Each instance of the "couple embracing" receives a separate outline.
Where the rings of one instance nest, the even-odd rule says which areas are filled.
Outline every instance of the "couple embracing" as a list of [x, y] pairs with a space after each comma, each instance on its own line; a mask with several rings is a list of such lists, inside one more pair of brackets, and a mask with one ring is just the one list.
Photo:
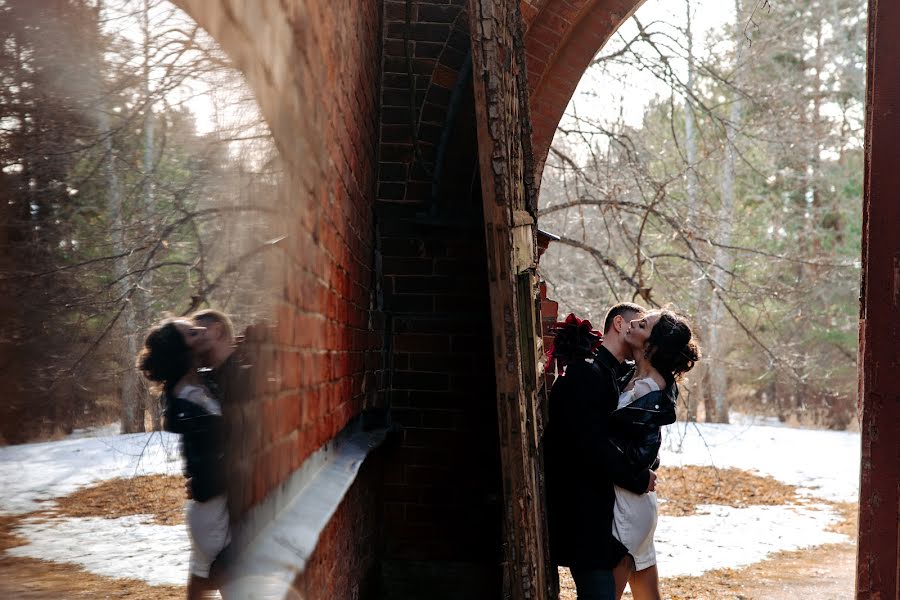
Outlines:
[[188, 600], [204, 598], [220, 587], [225, 551], [231, 540], [229, 511], [227, 502], [226, 425], [222, 407], [234, 410], [238, 400], [247, 390], [247, 370], [241, 363], [237, 352], [232, 322], [224, 313], [214, 310], [204, 310], [193, 314], [190, 318], [165, 319], [149, 330], [137, 360], [137, 366], [147, 379], [160, 388], [164, 430], [180, 434], [188, 500], [185, 513], [191, 545], [190, 566], [187, 594]]
[[552, 355], [566, 367], [551, 389], [545, 441], [545, 467], [550, 553], [555, 564], [570, 567], [580, 600], [604, 600], [620, 598], [628, 582], [636, 600], [661, 599], [653, 538], [657, 521], [656, 474], [662, 427], [674, 422], [678, 389], [676, 381], [701, 357], [686, 319], [668, 310], [649, 311], [634, 303], [621, 303], [611, 307], [605, 318], [602, 339], [587, 321], [581, 322], [571, 316], [557, 332]]

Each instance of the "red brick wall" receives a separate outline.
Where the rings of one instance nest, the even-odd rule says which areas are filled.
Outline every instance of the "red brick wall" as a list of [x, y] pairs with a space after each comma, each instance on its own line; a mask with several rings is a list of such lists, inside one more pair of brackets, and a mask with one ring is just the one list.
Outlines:
[[[268, 268], [280, 283], [272, 291], [276, 314], [272, 324], [249, 330], [244, 350], [254, 367], [255, 389], [229, 407], [234, 461], [230, 490], [230, 506], [238, 519], [273, 495], [303, 462], [365, 409], [378, 406], [385, 339], [383, 320], [377, 308], [376, 291], [374, 202], [376, 189], [382, 6], [381, 0], [258, 2], [182, 0], [184, 7], [217, 39], [245, 73], [276, 140], [285, 172], [281, 221], [287, 234], [270, 256]], [[309, 598], [348, 598], [349, 581], [375, 570], [379, 510], [374, 508], [372, 491], [381, 477], [370, 473], [354, 486], [325, 530], [305, 577]], [[334, 596], [323, 582], [334, 580]]]
[[[372, 204], [375, 187], [375, 139], [377, 118], [379, 2], [374, 1], [347, 3], [296, 2], [305, 9], [289, 15], [293, 18], [295, 71], [303, 96], [294, 100], [308, 107], [299, 136], [293, 143], [318, 152], [282, 151], [288, 178], [283, 191], [288, 235], [280, 244], [281, 255], [272, 265], [283, 273], [281, 289], [272, 290], [277, 299], [275, 325], [248, 340], [254, 345], [258, 387], [254, 400], [244, 404], [243, 460], [253, 484], [238, 502], [243, 509], [253, 506], [366, 407], [376, 404], [383, 336], [378, 317], [373, 311], [374, 247]], [[279, 146], [292, 141], [279, 138]]]
[[356, 480], [322, 534], [315, 550], [308, 560], [306, 571], [295, 581], [294, 586], [304, 600], [322, 599], [333, 600], [355, 600], [378, 597], [380, 585], [378, 560], [380, 548], [380, 535], [379, 520], [372, 517], [381, 511], [380, 480], [382, 467], [379, 455], [369, 456], [361, 469]]
[[[305, 575], [298, 583], [310, 597], [353, 597], [353, 580], [381, 571], [384, 588], [400, 599], [438, 588], [454, 597], [496, 597], [500, 591], [501, 489], [494, 375], [483, 224], [470, 75], [464, 77], [469, 42], [466, 0], [412, 1], [410, 63], [405, 57], [406, 0], [370, 0], [338, 3], [292, 0], [270, 5], [223, 0], [224, 5], [185, 0], [197, 15], [210, 10], [205, 25], [244, 69], [276, 138], [288, 175], [284, 202], [289, 233], [274, 267], [283, 275], [273, 327], [252, 332], [248, 341], [258, 376], [257, 395], [244, 403], [236, 424], [239, 461], [231, 498], [239, 515], [262, 501], [310, 455], [366, 407], [387, 407], [399, 429], [383, 450], [383, 486], [377, 501], [370, 495], [380, 475], [357, 481], [326, 529]], [[249, 37], [242, 34], [248, 22], [262, 33]]]

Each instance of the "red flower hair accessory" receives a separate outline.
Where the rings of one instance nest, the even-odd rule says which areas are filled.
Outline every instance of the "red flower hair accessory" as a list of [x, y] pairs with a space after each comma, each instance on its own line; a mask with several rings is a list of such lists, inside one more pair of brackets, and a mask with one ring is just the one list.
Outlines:
[[593, 329], [589, 320], [583, 320], [570, 313], [563, 322], [558, 322], [551, 327], [549, 332], [554, 338], [546, 354], [557, 361], [557, 369], [560, 374], [565, 365], [576, 360], [582, 360], [592, 357], [602, 342], [602, 333]]

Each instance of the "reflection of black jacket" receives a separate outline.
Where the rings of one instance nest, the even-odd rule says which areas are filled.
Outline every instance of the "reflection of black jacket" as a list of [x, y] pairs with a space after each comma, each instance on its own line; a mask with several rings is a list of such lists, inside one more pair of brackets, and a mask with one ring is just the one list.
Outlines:
[[218, 403], [209, 396], [201, 387], [191, 386], [176, 398], [166, 393], [166, 405], [163, 417], [165, 430], [181, 435], [182, 454], [185, 461], [185, 476], [190, 478], [192, 496], [195, 501], [203, 502], [225, 492], [225, 441], [223, 420]]
[[640, 494], [646, 491], [648, 482], [643, 473], [658, 466], [658, 455], [662, 440], [661, 427], [674, 423], [676, 419], [676, 405], [678, 394], [678, 387], [674, 383], [664, 390], [651, 392], [636, 399], [629, 405], [613, 411], [610, 417], [609, 436], [610, 462], [616, 474], [614, 478], [617, 484], [633, 492]]
[[549, 401], [549, 417], [544, 438], [547, 509], [551, 557], [555, 564], [591, 569], [612, 569], [627, 551], [612, 534], [612, 517], [615, 495], [609, 460], [608, 426], [610, 414], [617, 404], [618, 396], [617, 374], [618, 362], [605, 348], [600, 348], [594, 364], [578, 361], [568, 365], [565, 376], [558, 378], [551, 389]]

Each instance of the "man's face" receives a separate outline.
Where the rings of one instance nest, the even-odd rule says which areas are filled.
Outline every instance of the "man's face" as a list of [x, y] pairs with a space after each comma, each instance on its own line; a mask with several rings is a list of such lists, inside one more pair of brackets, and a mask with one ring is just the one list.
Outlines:
[[631, 323], [633, 320], [642, 318], [645, 313], [633, 311], [626, 311], [615, 318], [614, 322], [615, 326], [614, 329], [623, 340], [624, 340]]
[[202, 354], [209, 351], [215, 344], [220, 334], [221, 324], [214, 322], [209, 322], [195, 319], [192, 323], [198, 329], [203, 331], [199, 338], [191, 349], [193, 352]]
[[637, 311], [626, 311], [615, 318], [613, 331], [623, 343], [621, 346], [623, 354], [627, 360], [633, 360], [633, 354], [632, 347], [628, 342], [627, 334], [630, 322], [635, 319], [643, 317], [644, 313]]
[[207, 336], [207, 329], [191, 321], [184, 320], [175, 321], [175, 326], [181, 334], [187, 346], [192, 353], [203, 352], [202, 347], [206, 344], [205, 340]]

